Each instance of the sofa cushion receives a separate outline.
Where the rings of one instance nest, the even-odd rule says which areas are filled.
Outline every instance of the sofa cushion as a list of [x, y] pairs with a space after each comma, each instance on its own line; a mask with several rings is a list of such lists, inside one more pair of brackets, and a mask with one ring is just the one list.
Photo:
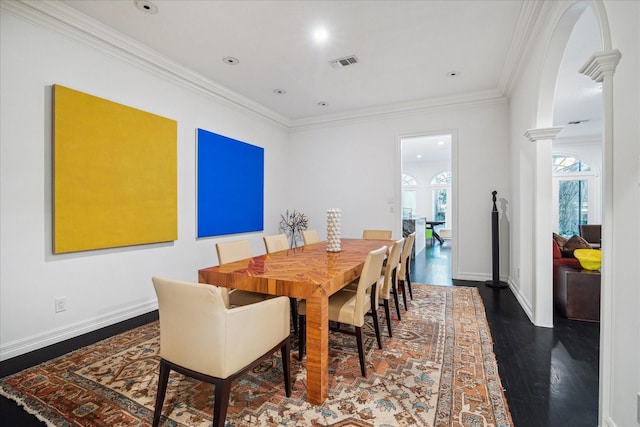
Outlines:
[[556, 265], [560, 265], [574, 268], [578, 270], [582, 270], [582, 267], [579, 260], [577, 258], [571, 257], [561, 257], [563, 258], [555, 259], [553, 260], [553, 264]]
[[581, 237], [577, 235], [573, 235], [564, 245], [561, 251], [569, 252], [569, 250], [572, 254], [575, 249], [592, 249], [589, 243]]

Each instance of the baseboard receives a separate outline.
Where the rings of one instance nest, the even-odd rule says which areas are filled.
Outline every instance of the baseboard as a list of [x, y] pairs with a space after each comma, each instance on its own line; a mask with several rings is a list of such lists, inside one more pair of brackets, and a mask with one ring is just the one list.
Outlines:
[[[459, 271], [455, 279], [472, 281], [485, 282], [493, 279], [492, 274], [480, 273], [471, 273], [460, 272]], [[505, 275], [501, 275], [499, 280], [502, 281], [507, 282], [509, 278]]]
[[150, 312], [157, 310], [157, 301], [153, 300], [148, 302], [124, 309], [116, 311], [94, 318], [79, 322], [22, 339], [7, 343], [0, 349], [0, 362], [9, 359], [76, 337], [83, 335], [120, 322], [125, 321]]
[[610, 417], [608, 417], [605, 422], [605, 426], [608, 427], [617, 427], [617, 426], [614, 422]]
[[532, 308], [530, 304], [524, 297], [521, 293], [519, 289], [511, 279], [508, 280], [509, 287], [532, 324], [535, 324], [533, 318], [533, 313]]

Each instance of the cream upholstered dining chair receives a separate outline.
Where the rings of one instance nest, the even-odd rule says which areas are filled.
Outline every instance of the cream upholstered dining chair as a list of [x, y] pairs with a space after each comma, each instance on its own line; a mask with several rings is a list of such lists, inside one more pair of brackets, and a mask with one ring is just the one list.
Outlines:
[[[377, 313], [378, 302], [376, 297], [378, 292], [377, 288], [380, 281], [380, 272], [386, 253], [387, 247], [383, 246], [368, 253], [359, 279], [357, 283], [357, 291], [353, 291], [345, 289], [339, 291], [329, 297], [328, 304], [328, 321], [354, 326], [355, 330], [341, 329], [333, 329], [334, 331], [356, 336], [362, 377], [366, 377], [366, 367], [364, 355], [363, 335], [364, 315], [370, 311], [373, 316], [373, 320], [378, 346], [382, 350], [382, 344]], [[299, 342], [299, 358], [301, 361], [305, 353], [306, 331], [306, 304], [304, 300], [300, 301], [299, 310], [300, 335]]]
[[387, 258], [386, 263], [382, 270], [383, 272], [381, 277], [382, 283], [379, 292], [379, 298], [382, 299], [386, 318], [389, 337], [392, 337], [392, 330], [389, 303], [391, 296], [393, 296], [395, 304], [397, 316], [399, 321], [401, 320], [400, 308], [396, 283], [399, 266], [400, 258], [402, 251], [404, 240], [404, 238], [394, 242]]
[[[278, 234], [280, 235], [264, 236], [263, 239], [265, 244], [266, 252], [271, 253], [290, 249], [287, 238], [285, 234]], [[292, 316], [294, 332], [298, 333], [298, 301], [295, 297], [290, 297], [291, 312]]]
[[[210, 285], [199, 284], [154, 277], [153, 284], [158, 300], [160, 327], [160, 369], [155, 407], [152, 426], [158, 426], [162, 412], [170, 371], [174, 370], [184, 375], [213, 384], [215, 388], [215, 397], [213, 413], [213, 427], [224, 427], [232, 382], [280, 349], [284, 376], [285, 392], [288, 397], [291, 393], [290, 370], [290, 321], [289, 300], [285, 297], [274, 298], [250, 305], [230, 309], [223, 296], [222, 288]], [[181, 399], [178, 394], [175, 399]]]
[[[232, 241], [216, 243], [216, 250], [219, 264], [225, 264], [253, 257], [251, 250], [250, 244], [248, 240], [237, 240]], [[222, 293], [228, 293], [227, 299], [232, 306], [244, 305], [256, 303], [274, 297], [270, 295], [260, 293], [233, 289], [223, 288]]]
[[277, 234], [279, 235], [265, 236], [263, 238], [267, 253], [270, 253], [279, 251], [288, 250], [289, 249], [289, 245], [286, 234]]
[[384, 230], [364, 229], [363, 232], [363, 239], [372, 240], [391, 240], [392, 236], [392, 230]]
[[307, 245], [319, 242], [320, 240], [318, 235], [317, 230], [304, 230], [303, 232], [302, 230], [302, 235], [304, 243], [304, 245]]
[[[398, 286], [403, 295], [403, 299], [405, 310], [407, 310], [407, 304], [406, 291], [408, 290], [411, 299], [413, 300], [412, 289], [410, 275], [411, 255], [415, 240], [416, 232], [413, 232], [406, 237], [402, 253], [400, 257], [400, 263], [397, 278]], [[405, 283], [407, 288], [405, 290]]]

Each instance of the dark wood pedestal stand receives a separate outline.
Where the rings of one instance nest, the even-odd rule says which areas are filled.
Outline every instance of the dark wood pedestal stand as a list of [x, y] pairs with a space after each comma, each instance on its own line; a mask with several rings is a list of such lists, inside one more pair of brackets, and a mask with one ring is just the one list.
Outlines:
[[500, 281], [499, 258], [499, 230], [498, 211], [496, 203], [496, 199], [497, 191], [493, 191], [492, 194], [493, 206], [491, 214], [492, 240], [492, 279], [485, 282], [486, 285], [493, 288], [505, 288], [509, 286], [506, 282]]

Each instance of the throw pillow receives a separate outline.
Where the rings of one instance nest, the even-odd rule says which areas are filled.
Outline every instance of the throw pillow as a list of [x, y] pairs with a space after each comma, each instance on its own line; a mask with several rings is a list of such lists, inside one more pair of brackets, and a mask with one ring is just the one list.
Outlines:
[[558, 246], [561, 251], [564, 250], [564, 246], [568, 240], [565, 238], [561, 236], [556, 233], [553, 233], [553, 239]]
[[573, 235], [564, 245], [563, 250], [572, 252], [576, 249], [592, 249], [588, 242], [578, 235]]

